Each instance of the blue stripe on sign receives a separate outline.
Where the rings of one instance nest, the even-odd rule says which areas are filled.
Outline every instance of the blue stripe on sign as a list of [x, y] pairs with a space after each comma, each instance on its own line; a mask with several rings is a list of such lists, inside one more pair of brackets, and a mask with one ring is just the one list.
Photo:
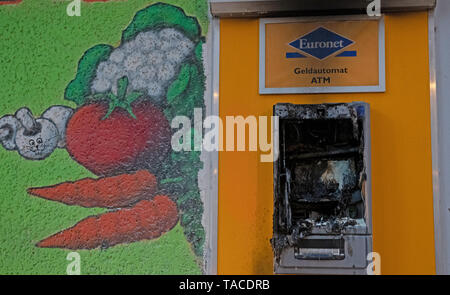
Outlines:
[[295, 52], [287, 52], [286, 54], [286, 58], [304, 58], [307, 57], [299, 53]]
[[357, 51], [345, 51], [339, 54], [335, 56], [337, 57], [356, 57], [357, 55]]

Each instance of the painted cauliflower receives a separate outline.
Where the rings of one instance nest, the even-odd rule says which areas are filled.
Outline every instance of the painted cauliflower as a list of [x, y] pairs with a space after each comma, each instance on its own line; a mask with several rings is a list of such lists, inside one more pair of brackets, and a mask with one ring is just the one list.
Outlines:
[[164, 99], [168, 87], [179, 71], [181, 66], [186, 59], [193, 55], [194, 43], [180, 31], [174, 28], [164, 28], [162, 29], [155, 29], [137, 34], [135, 38], [123, 44], [112, 51], [108, 59], [99, 64], [96, 72], [96, 76], [92, 84], [91, 91], [94, 93], [102, 93], [110, 91], [117, 95], [117, 80], [122, 77], [127, 76], [130, 82], [130, 86], [127, 91], [140, 91], [146, 94], [155, 101], [159, 101]]

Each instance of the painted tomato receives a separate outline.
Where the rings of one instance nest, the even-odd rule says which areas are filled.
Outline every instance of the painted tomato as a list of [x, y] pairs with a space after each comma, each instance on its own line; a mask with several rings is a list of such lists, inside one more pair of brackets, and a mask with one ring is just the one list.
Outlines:
[[131, 103], [131, 107], [134, 118], [124, 108], [116, 108], [108, 115], [108, 102], [96, 102], [80, 107], [74, 114], [68, 123], [66, 137], [67, 144], [66, 146], [69, 153], [76, 161], [97, 175], [112, 175], [135, 171], [139, 169], [147, 169], [153, 172], [157, 170], [160, 164], [168, 154], [170, 147], [171, 130], [168, 121], [161, 110], [145, 99]]

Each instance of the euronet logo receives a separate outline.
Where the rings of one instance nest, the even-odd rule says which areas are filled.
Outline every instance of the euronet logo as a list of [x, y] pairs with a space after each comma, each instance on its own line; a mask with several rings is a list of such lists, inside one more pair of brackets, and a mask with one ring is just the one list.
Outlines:
[[357, 56], [357, 51], [341, 51], [345, 48], [355, 43], [355, 42], [323, 27], [319, 27], [311, 32], [304, 35], [289, 43], [290, 46], [298, 50], [295, 52], [286, 52], [286, 58], [306, 58], [309, 56], [321, 60], [325, 59], [336, 53], [341, 52], [335, 56], [338, 57], [353, 57]]

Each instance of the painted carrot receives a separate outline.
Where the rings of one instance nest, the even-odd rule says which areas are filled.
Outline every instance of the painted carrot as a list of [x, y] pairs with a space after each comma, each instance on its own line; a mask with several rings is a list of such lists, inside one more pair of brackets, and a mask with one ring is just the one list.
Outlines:
[[123, 243], [129, 243], [147, 239], [153, 239], [160, 236], [174, 227], [178, 219], [178, 214], [176, 205], [171, 199], [166, 196], [155, 196], [152, 201], [146, 200], [139, 201], [133, 208], [127, 208], [101, 214], [102, 215], [88, 217], [82, 220], [72, 227], [55, 234], [41, 241], [36, 245], [39, 247], [54, 248], [62, 248], [75, 250], [80, 249], [92, 249], [100, 247], [108, 247]]
[[155, 176], [146, 170], [142, 170], [132, 174], [124, 174], [116, 176], [100, 178], [98, 179], [87, 178], [73, 182], [66, 182], [52, 186], [28, 189], [29, 194], [50, 200], [61, 202], [68, 205], [79, 205], [85, 207], [119, 208], [127, 206], [147, 197], [153, 196], [157, 190], [157, 181]]

